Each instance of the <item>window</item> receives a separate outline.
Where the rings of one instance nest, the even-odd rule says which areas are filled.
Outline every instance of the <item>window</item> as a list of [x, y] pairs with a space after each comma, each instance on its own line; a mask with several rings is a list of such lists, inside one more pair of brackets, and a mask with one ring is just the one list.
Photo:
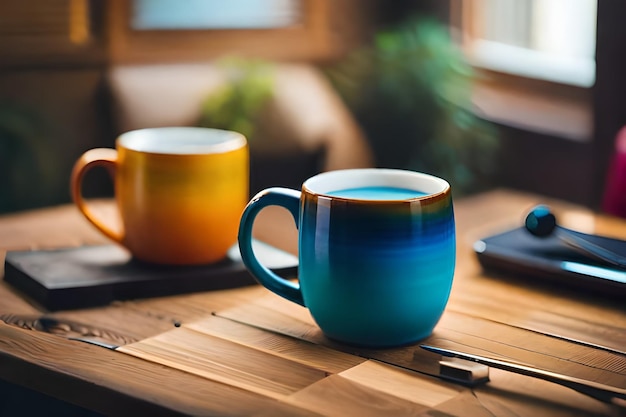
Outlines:
[[110, 55], [114, 63], [135, 63], [178, 62], [208, 60], [227, 54], [245, 55], [267, 59], [321, 61], [335, 58], [348, 50], [363, 37], [371, 6], [364, 5], [362, 0], [187, 0], [183, 2], [175, 0], [110, 0], [108, 4]]
[[484, 71], [484, 78], [476, 93], [476, 105], [485, 111], [486, 117], [510, 125], [579, 141], [589, 141], [593, 135], [592, 100], [590, 87], [595, 83], [595, 57], [597, 0], [459, 0], [453, 3], [453, 21], [462, 29], [460, 39], [463, 49], [474, 66]]
[[479, 66], [508, 73], [583, 87], [591, 87], [595, 80], [595, 64], [596, 0], [474, 0], [466, 12], [470, 29], [465, 47], [473, 62]]
[[185, 0], [184, 6], [177, 0], [134, 0], [133, 5], [131, 27], [135, 30], [184, 30], [195, 29], [199, 30], [208, 29], [267, 29], [293, 26], [301, 23], [302, 13], [300, 0], [230, 0], [226, 2], [222, 0]]

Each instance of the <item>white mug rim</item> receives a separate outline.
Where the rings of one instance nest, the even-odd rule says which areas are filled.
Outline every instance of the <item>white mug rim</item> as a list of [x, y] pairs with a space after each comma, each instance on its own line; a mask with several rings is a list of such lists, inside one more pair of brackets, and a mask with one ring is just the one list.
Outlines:
[[118, 147], [122, 147], [129, 150], [149, 154], [180, 155], [200, 155], [225, 153], [242, 148], [247, 144], [246, 138], [241, 134], [237, 132], [219, 129], [200, 127], [155, 127], [128, 131], [119, 135], [116, 142]]
[[[409, 170], [385, 168], [357, 168], [331, 171], [318, 174], [306, 180], [302, 186], [303, 192], [334, 200], [342, 200], [356, 202], [366, 202], [371, 203], [385, 201], [411, 201], [429, 199], [439, 195], [448, 193], [451, 185], [444, 179], [428, 174]], [[379, 200], [332, 195], [328, 193], [344, 189], [366, 187], [376, 187], [383, 186], [409, 189], [424, 193], [424, 195], [408, 198], [385, 200]]]

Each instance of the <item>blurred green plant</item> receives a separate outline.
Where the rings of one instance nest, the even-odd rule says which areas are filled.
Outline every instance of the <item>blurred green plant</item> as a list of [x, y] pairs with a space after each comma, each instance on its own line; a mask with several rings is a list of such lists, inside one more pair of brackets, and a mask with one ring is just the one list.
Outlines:
[[272, 64], [266, 61], [229, 57], [221, 60], [216, 64], [225, 72], [226, 82], [208, 96], [202, 103], [201, 111], [200, 126], [236, 131], [243, 134], [249, 140], [253, 140], [255, 132], [255, 127], [258, 114], [264, 105], [272, 96], [274, 88], [274, 68]]
[[495, 166], [495, 155], [498, 144], [495, 127], [473, 114], [471, 99], [471, 90], [475, 75], [472, 68], [452, 42], [447, 27], [430, 18], [417, 18], [377, 34], [372, 44], [356, 50], [334, 66], [327, 68], [326, 74], [364, 130], [376, 159], [377, 166], [409, 169], [434, 174], [447, 179], [452, 185], [456, 194], [467, 194], [487, 187]]
[[47, 142], [46, 124], [30, 109], [17, 103], [0, 99], [0, 212], [10, 212], [45, 205], [55, 201], [55, 191], [54, 186], [58, 170], [54, 149]]

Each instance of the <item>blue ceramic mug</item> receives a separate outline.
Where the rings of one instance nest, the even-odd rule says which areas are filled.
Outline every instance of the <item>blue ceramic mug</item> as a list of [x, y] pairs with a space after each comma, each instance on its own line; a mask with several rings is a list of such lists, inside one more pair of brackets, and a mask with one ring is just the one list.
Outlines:
[[[389, 347], [413, 343], [430, 335], [446, 306], [451, 288], [455, 264], [455, 229], [451, 189], [445, 180], [429, 175], [411, 171], [373, 168], [332, 171], [317, 175], [305, 181], [301, 191], [282, 188], [270, 188], [260, 192], [249, 202], [241, 218], [238, 238], [243, 261], [250, 272], [260, 283], [278, 295], [308, 308], [313, 318], [327, 337], [341, 342], [368, 347]], [[264, 207], [275, 205], [287, 208], [293, 216], [299, 231], [299, 262], [297, 283], [279, 277], [259, 262], [252, 249], [252, 230], [255, 217]]]

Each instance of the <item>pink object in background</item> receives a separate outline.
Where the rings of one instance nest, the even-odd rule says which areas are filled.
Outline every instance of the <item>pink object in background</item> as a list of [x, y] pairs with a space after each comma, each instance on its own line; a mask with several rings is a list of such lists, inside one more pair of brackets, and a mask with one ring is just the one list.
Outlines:
[[610, 214], [626, 218], [626, 126], [621, 128], [616, 137], [615, 146], [615, 151], [608, 175], [602, 205], [603, 210]]

